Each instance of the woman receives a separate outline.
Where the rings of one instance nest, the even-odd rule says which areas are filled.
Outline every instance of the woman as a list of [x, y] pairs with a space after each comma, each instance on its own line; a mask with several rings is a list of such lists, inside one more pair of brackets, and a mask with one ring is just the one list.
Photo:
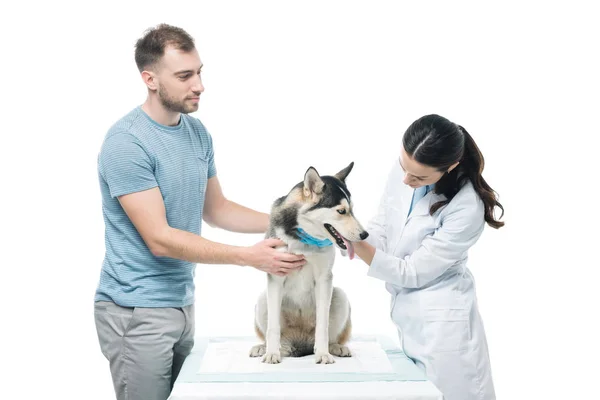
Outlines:
[[404, 351], [439, 389], [447, 400], [484, 400], [495, 399], [485, 332], [478, 310], [473, 276], [466, 265], [468, 249], [478, 241], [486, 223], [494, 228], [504, 226], [494, 215], [495, 207], [503, 208], [496, 198], [495, 193], [482, 177], [484, 159], [474, 141], [464, 128], [438, 115], [427, 115], [414, 122], [405, 132], [400, 155], [389, 176], [377, 216], [368, 224], [369, 237], [364, 241], [354, 243], [356, 254], [370, 266], [368, 275], [385, 281], [387, 290], [392, 294], [391, 316], [401, 335]]

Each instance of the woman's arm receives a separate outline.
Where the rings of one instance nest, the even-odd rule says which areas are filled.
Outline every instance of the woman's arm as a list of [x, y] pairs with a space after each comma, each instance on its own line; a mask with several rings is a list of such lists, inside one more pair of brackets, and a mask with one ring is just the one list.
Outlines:
[[458, 204], [456, 208], [443, 218], [442, 224], [435, 232], [424, 239], [418, 249], [404, 258], [400, 258], [373, 247], [367, 243], [361, 242], [355, 243], [355, 251], [361, 259], [370, 265], [368, 275], [402, 287], [416, 288], [421, 287], [432, 281], [444, 273], [449, 268], [466, 258], [468, 249], [475, 244], [482, 232], [485, 224], [483, 216], [483, 202], [477, 201]]

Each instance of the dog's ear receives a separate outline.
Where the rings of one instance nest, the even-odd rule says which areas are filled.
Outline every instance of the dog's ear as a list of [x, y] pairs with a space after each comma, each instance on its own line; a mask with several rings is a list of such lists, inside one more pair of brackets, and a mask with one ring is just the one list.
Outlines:
[[343, 182], [345, 182], [346, 177], [348, 176], [352, 169], [354, 164], [354, 162], [351, 162], [347, 167], [335, 174], [335, 177], [342, 181]]
[[324, 183], [315, 168], [311, 166], [306, 172], [304, 178], [304, 185], [303, 192], [306, 197], [310, 197], [312, 193], [318, 194], [322, 193]]

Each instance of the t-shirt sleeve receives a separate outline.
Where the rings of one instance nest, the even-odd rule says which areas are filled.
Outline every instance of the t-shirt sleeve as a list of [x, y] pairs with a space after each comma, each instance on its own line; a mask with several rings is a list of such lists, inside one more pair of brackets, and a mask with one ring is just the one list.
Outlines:
[[207, 177], [210, 178], [216, 175], [217, 172], [214, 157], [214, 152], [213, 143], [211, 135], [207, 132], [208, 139], [209, 143], [207, 154], [208, 166], [208, 170]]
[[139, 141], [132, 135], [124, 133], [122, 134], [115, 134], [107, 138], [103, 144], [98, 159], [98, 166], [100, 174], [106, 182], [109, 188], [111, 197], [117, 197], [123, 195], [146, 190], [158, 186], [154, 172], [154, 164], [152, 159]]

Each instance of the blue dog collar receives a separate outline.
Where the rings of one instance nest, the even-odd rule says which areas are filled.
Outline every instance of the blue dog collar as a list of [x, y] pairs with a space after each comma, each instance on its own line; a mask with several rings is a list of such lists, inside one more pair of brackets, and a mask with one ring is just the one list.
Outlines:
[[327, 239], [321, 240], [314, 237], [305, 232], [304, 230], [298, 227], [297, 229], [297, 233], [300, 241], [303, 243], [310, 245], [314, 245], [318, 247], [324, 247], [331, 246], [332, 244], [331, 240]]

